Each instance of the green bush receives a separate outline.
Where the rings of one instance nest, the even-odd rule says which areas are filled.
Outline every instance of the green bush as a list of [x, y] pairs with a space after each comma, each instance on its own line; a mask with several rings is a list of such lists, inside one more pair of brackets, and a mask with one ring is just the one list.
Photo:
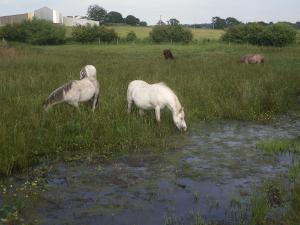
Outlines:
[[87, 25], [89, 26], [78, 26], [74, 27], [72, 32], [72, 36], [74, 40], [83, 43], [90, 43], [96, 41], [111, 42], [117, 39], [118, 38], [117, 34], [114, 29], [110, 29], [106, 28], [103, 26], [93, 26]]
[[87, 26], [77, 26], [73, 28], [72, 32], [72, 36], [74, 40], [82, 43], [93, 42], [95, 39], [97, 35], [96, 32], [96, 28], [93, 27], [89, 25]]
[[246, 42], [250, 44], [256, 45], [260, 45], [261, 43], [261, 34], [266, 27], [266, 26], [263, 25], [258, 23], [255, 23], [244, 26], [245, 40], [244, 42]]
[[66, 30], [64, 26], [58, 25], [45, 20], [39, 20], [35, 19], [31, 21], [25, 21], [19, 24], [15, 24], [9, 25], [4, 26], [2, 31], [4, 38], [10, 41], [15, 41], [28, 43], [38, 45], [49, 45], [60, 44], [64, 43]]
[[190, 30], [184, 29], [182, 26], [178, 25], [171, 25], [165, 26], [155, 26], [150, 33], [150, 39], [153, 41], [158, 43], [163, 42], [181, 42], [188, 43], [191, 41], [192, 41], [193, 36]]
[[247, 43], [255, 45], [276, 46], [280, 47], [285, 46], [294, 42], [296, 38], [296, 31], [290, 26], [286, 24], [278, 24], [266, 26], [258, 23], [252, 23], [250, 24], [233, 26], [228, 28], [224, 34], [221, 39], [226, 42], [243, 43]]
[[126, 37], [126, 41], [128, 42], [132, 42], [136, 41], [137, 37], [135, 32], [133, 31], [131, 31], [127, 33]]
[[265, 28], [261, 35], [261, 43], [262, 45], [273, 46], [277, 46], [282, 47], [292, 43], [295, 42], [297, 33], [295, 29], [289, 25], [285, 24], [275, 24]]
[[114, 29], [110, 29], [106, 28], [103, 26], [99, 27], [98, 28], [98, 32], [97, 41], [100, 38], [101, 41], [109, 43], [115, 41], [117, 38], [118, 40], [118, 35]]

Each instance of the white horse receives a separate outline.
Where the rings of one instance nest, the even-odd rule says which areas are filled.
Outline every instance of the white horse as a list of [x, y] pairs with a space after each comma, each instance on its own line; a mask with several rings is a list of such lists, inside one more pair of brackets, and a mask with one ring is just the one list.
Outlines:
[[131, 82], [130, 81], [127, 92], [128, 109], [128, 113], [131, 113], [131, 109], [133, 102], [139, 109], [140, 115], [143, 115], [144, 110], [155, 109], [156, 119], [160, 123], [160, 110], [166, 107], [171, 111], [173, 116], [173, 120], [175, 124], [178, 129], [186, 131], [187, 127], [186, 123], [184, 119], [184, 109], [181, 105], [176, 95], [167, 85], [163, 83], [149, 84], [144, 81], [140, 80], [135, 80]]
[[99, 92], [100, 86], [97, 80], [96, 75], [96, 69], [93, 65], [88, 65], [81, 69], [80, 74], [80, 80], [73, 80], [62, 86], [53, 91], [49, 96], [44, 102], [44, 107], [46, 111], [52, 106], [59, 103], [65, 102], [78, 108], [80, 102], [85, 102], [93, 99], [92, 106], [92, 111], [94, 111], [99, 99]]

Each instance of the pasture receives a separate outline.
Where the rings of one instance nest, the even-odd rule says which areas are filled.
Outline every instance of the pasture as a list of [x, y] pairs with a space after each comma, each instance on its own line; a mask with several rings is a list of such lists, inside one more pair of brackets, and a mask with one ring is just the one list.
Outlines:
[[[164, 81], [175, 91], [186, 110], [186, 122], [191, 126], [195, 121], [223, 119], [252, 120], [269, 120], [276, 114], [285, 112], [296, 106], [300, 83], [299, 47], [291, 47], [282, 49], [274, 48], [263, 48], [248, 46], [218, 44], [185, 45], [108, 45], [103, 46], [93, 45], [76, 45], [45, 47], [20, 46], [1, 50], [0, 78], [1, 106], [1, 153], [0, 172], [9, 176], [13, 168], [25, 168], [43, 156], [63, 155], [67, 152], [89, 154], [106, 157], [124, 151], [138, 149], [148, 146], [165, 145], [168, 136], [177, 134], [168, 113], [163, 113], [162, 126], [158, 129], [155, 122], [153, 113], [148, 113], [142, 120], [138, 115], [128, 116], [126, 112], [126, 93], [128, 82], [137, 78], [150, 82]], [[79, 79], [79, 72], [82, 66], [90, 63], [96, 66], [101, 87], [101, 101], [95, 113], [91, 113], [89, 106], [82, 106], [82, 112], [78, 113], [73, 108], [66, 105], [58, 105], [46, 114], [42, 108], [42, 103], [51, 91], [70, 80]], [[266, 56], [268, 62], [263, 66], [255, 66], [241, 65], [237, 63], [239, 56], [248, 53], [260, 52]], [[171, 48], [176, 58], [174, 62], [163, 60], [162, 50], [167, 47]]]
[[[125, 45], [91, 45], [39, 46], [16, 45], [10, 48], [0, 48], [0, 113], [1, 117], [0, 136], [0, 176], [10, 176], [13, 172], [30, 171], [31, 166], [54, 160], [89, 162], [107, 162], [127, 153], [134, 156], [149, 150], [162, 155], [171, 149], [179, 149], [190, 137], [190, 132], [195, 133], [199, 124], [222, 121], [251, 121], [267, 123], [281, 114], [291, 111], [299, 112], [300, 76], [300, 46], [296, 45], [284, 48], [259, 47], [255, 46], [200, 42], [188, 45], [166, 45], [131, 44]], [[171, 114], [166, 110], [162, 111], [161, 124], [157, 125], [154, 112], [148, 112], [141, 118], [136, 109], [131, 115], [127, 114], [126, 92], [128, 83], [137, 78], [151, 83], [163, 81], [174, 90], [185, 110], [188, 131], [184, 134], [178, 132], [172, 121]], [[85, 64], [93, 64], [97, 69], [97, 77], [100, 83], [100, 102], [93, 114], [89, 104], [81, 104], [79, 113], [74, 107], [63, 104], [55, 106], [47, 113], [42, 109], [42, 102], [53, 90], [70, 80], [79, 79], [79, 71]], [[240, 55], [259, 53], [266, 57], [266, 65], [246, 65], [238, 63]], [[177, 60], [169, 61], [163, 60], [162, 51], [169, 47]], [[198, 134], [203, 139], [210, 137], [210, 127], [203, 125]], [[187, 165], [183, 165], [181, 173], [200, 177]], [[240, 129], [246, 126], [250, 133], [261, 128], [242, 124]], [[234, 150], [230, 149], [230, 155], [240, 155]], [[221, 134], [212, 128], [216, 138]], [[230, 165], [231, 159], [227, 159], [228, 167], [235, 169]], [[272, 137], [272, 128], [268, 135], [262, 137]], [[167, 161], [173, 163], [177, 155]], [[223, 167], [223, 162], [219, 162], [220, 171]], [[252, 144], [257, 141], [257, 137], [253, 137]], [[295, 130], [292, 123], [291, 135]], [[201, 141], [195, 146], [203, 146]], [[194, 198], [197, 199], [198, 194], [194, 192]], [[207, 157], [211, 156], [211, 152], [207, 152]], [[88, 170], [88, 166], [82, 171]]]
[[[111, 28], [116, 31], [120, 38], [125, 38], [128, 33], [128, 32], [133, 31], [136, 33], [138, 39], [145, 39], [149, 37], [149, 33], [151, 32], [152, 28], [153, 27], [142, 27], [132, 26], [121, 25], [117, 26], [108, 26], [106, 27]], [[215, 40], [219, 39], [224, 32], [223, 30], [216, 30], [195, 28], [187, 28], [191, 30], [193, 34], [194, 40], [199, 40], [208, 39]], [[71, 37], [72, 32], [72, 28], [71, 27], [67, 27], [67, 37]]]

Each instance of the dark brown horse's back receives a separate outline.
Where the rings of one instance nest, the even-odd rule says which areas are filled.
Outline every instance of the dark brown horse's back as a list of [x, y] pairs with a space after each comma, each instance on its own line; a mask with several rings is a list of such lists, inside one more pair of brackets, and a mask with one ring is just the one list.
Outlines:
[[169, 59], [174, 60], [175, 59], [170, 49], [164, 49], [163, 52], [164, 57], [167, 61]]

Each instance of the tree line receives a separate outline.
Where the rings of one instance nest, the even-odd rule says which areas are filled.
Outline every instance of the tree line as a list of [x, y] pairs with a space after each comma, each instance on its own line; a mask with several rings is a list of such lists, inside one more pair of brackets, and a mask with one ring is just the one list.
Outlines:
[[147, 23], [144, 21], [140, 21], [140, 19], [132, 15], [129, 15], [123, 18], [122, 14], [116, 11], [113, 11], [107, 12], [107, 10], [100, 6], [96, 4], [89, 6], [87, 12], [87, 18], [93, 20], [98, 21], [101, 25], [105, 24], [116, 23], [122, 23], [134, 26], [147, 26]]
[[[222, 18], [217, 16], [214, 17], [213, 18], [212, 16], [211, 23], [192, 24], [187, 24], [184, 26], [198, 28], [219, 29], [223, 29], [238, 25], [243, 24], [246, 24], [244, 23], [233, 17]], [[298, 29], [300, 29], [300, 21], [295, 23], [287, 22], [283, 22], [285, 21], [279, 23], [284, 24], [286, 24]], [[273, 22], [267, 23], [263, 21], [260, 21], [256, 22], [251, 22], [245, 23], [248, 24], [257, 24], [265, 26], [274, 24]]]

